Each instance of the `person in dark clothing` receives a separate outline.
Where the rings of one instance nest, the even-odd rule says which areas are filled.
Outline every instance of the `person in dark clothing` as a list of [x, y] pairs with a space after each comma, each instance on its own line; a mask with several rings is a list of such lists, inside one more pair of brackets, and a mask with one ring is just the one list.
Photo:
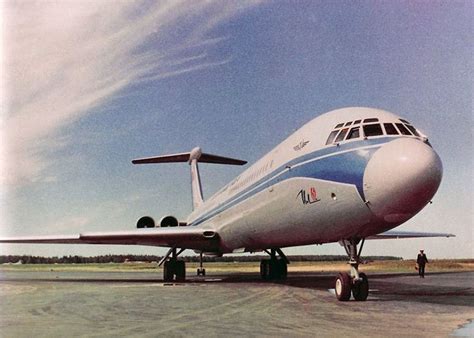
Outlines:
[[424, 250], [420, 250], [420, 252], [417, 257], [418, 270], [420, 278], [424, 278], [425, 268], [426, 263], [428, 263], [428, 261], [427, 257], [424, 253]]

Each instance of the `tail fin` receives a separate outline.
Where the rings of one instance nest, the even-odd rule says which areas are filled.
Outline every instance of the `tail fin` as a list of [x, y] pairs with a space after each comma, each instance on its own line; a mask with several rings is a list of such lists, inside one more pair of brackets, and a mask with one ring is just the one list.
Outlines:
[[191, 165], [191, 182], [193, 205], [194, 210], [203, 203], [203, 199], [201, 183], [198, 166], [198, 162], [209, 163], [235, 165], [243, 165], [247, 163], [247, 161], [220, 156], [206, 153], [202, 153], [201, 148], [197, 147], [190, 152], [167, 155], [138, 159], [132, 161], [133, 164], [141, 164], [164, 163], [187, 162]]

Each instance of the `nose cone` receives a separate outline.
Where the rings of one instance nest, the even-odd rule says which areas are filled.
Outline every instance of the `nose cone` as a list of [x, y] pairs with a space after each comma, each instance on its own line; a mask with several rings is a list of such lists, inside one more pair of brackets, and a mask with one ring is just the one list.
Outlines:
[[442, 176], [442, 164], [438, 155], [431, 147], [417, 139], [405, 138], [400, 138], [384, 145], [374, 153], [368, 164], [364, 174], [364, 193], [370, 210], [378, 217], [389, 223], [401, 223], [409, 219], [419, 211], [429, 202], [436, 192], [440, 184]]

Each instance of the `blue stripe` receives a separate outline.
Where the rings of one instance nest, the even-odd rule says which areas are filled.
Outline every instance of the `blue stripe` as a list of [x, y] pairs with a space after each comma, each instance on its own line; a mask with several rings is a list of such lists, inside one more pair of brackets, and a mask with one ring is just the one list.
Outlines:
[[[205, 214], [201, 216], [188, 225], [196, 226], [209, 219], [275, 184], [291, 178], [302, 177], [318, 179], [350, 184], [355, 185], [363, 200], [364, 197], [363, 190], [363, 176], [368, 161], [379, 147], [364, 149], [364, 147], [369, 147], [383, 144], [394, 139], [393, 137], [387, 137], [383, 138], [371, 139], [347, 143], [339, 146], [324, 148], [291, 160], [260, 179], [239, 193], [233, 196]], [[328, 156], [321, 159], [313, 160], [322, 156]]]

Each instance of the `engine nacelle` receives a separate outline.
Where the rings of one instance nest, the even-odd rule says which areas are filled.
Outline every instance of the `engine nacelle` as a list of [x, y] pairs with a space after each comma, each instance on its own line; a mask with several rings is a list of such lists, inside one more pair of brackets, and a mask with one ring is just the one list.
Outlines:
[[164, 216], [160, 221], [160, 227], [174, 227], [179, 226], [179, 221], [173, 216]]
[[149, 216], [144, 216], [140, 218], [137, 223], [137, 228], [154, 228], [155, 226], [155, 222], [153, 218]]

